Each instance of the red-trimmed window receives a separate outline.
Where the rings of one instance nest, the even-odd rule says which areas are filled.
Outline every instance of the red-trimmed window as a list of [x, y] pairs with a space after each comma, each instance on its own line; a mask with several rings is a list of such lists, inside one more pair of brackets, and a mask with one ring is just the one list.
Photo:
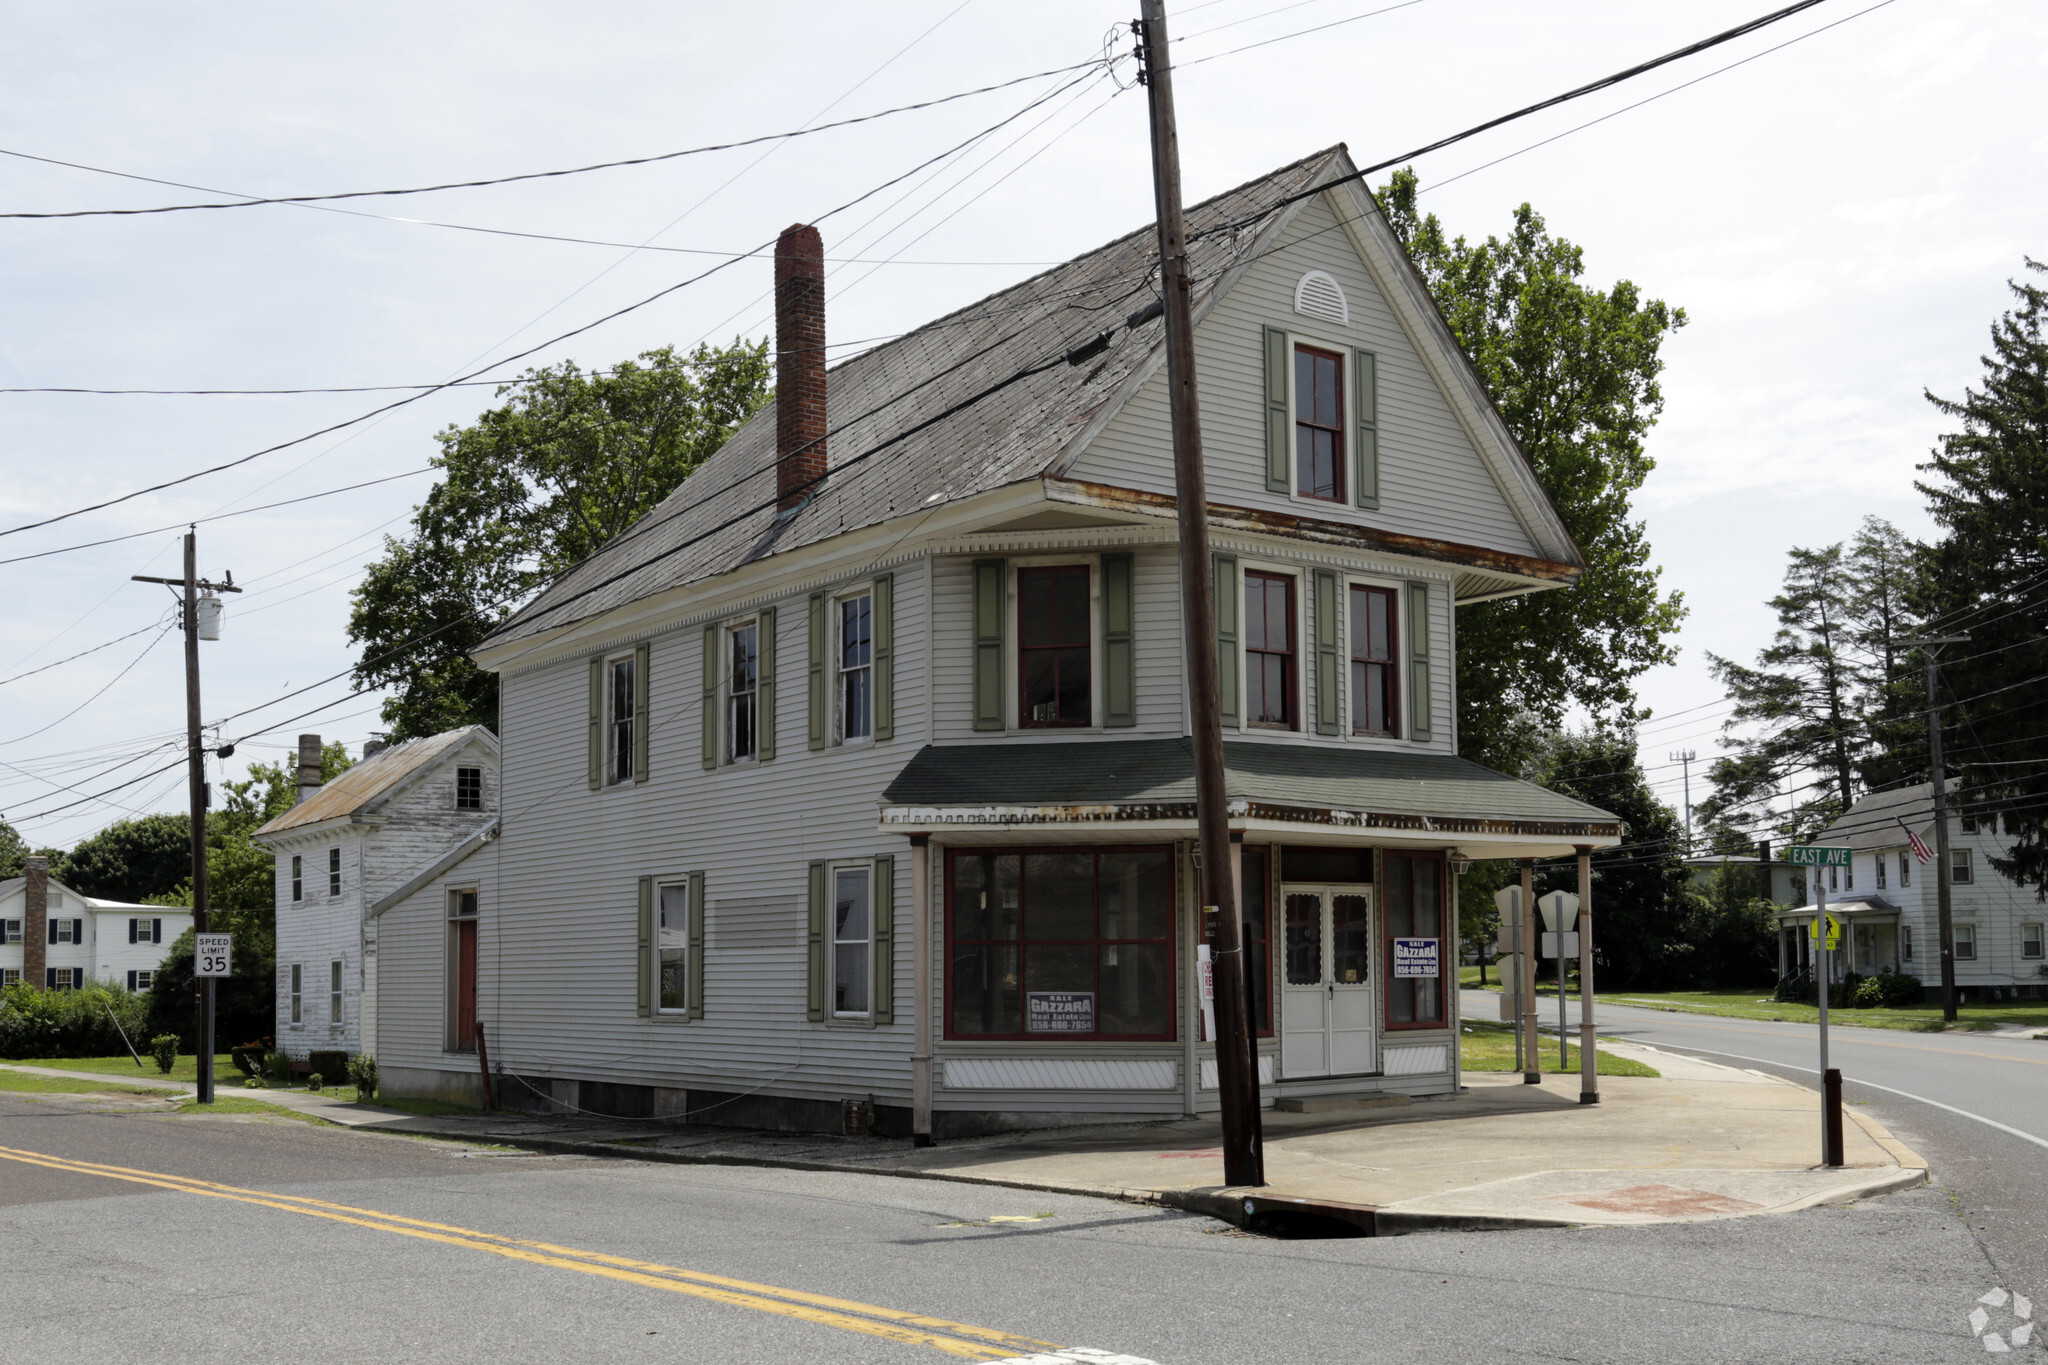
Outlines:
[[1343, 360], [1336, 354], [1303, 346], [1295, 350], [1296, 490], [1299, 495], [1341, 502], [1346, 501], [1345, 448], [1343, 429]]
[[1089, 571], [1086, 565], [1018, 569], [1020, 724], [1025, 727], [1077, 727], [1091, 724]]
[[1398, 669], [1394, 652], [1396, 641], [1396, 595], [1393, 589], [1355, 586], [1350, 589], [1350, 616], [1352, 731], [1358, 734], [1393, 736], [1398, 734]]
[[1100, 1040], [1170, 1040], [1174, 1037], [1173, 872], [1170, 847], [1076, 848], [950, 851], [947, 860], [947, 978], [946, 1037], [958, 1039]]
[[[1388, 964], [1387, 1023], [1388, 1030], [1440, 1028], [1446, 1024], [1445, 1003], [1447, 973], [1452, 969], [1454, 944], [1447, 935], [1444, 892], [1445, 864], [1440, 854], [1388, 851], [1384, 854], [1385, 958]], [[1412, 975], [1418, 964], [1434, 958], [1435, 973], [1425, 976]]]
[[[1240, 887], [1241, 946], [1246, 974], [1248, 1010], [1258, 1037], [1273, 1036], [1271, 944], [1272, 940], [1271, 889], [1271, 851], [1268, 846], [1244, 846]], [[1215, 927], [1205, 922], [1214, 916], [1204, 916], [1204, 939], [1214, 948]]]
[[1247, 718], [1251, 727], [1297, 729], [1296, 695], [1295, 592], [1293, 577], [1249, 570], [1244, 576]]

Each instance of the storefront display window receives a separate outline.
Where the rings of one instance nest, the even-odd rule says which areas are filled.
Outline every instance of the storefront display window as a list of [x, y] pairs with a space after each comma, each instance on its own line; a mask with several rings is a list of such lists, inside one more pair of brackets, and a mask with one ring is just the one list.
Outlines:
[[1384, 896], [1388, 966], [1387, 1025], [1389, 1029], [1440, 1027], [1445, 1023], [1444, 973], [1452, 959], [1445, 931], [1446, 918], [1443, 901], [1443, 863], [1438, 855], [1388, 852], [1384, 855]]
[[[1242, 850], [1241, 897], [1241, 946], [1245, 956], [1248, 1008], [1257, 1036], [1270, 1037], [1273, 1033], [1270, 893], [1271, 853], [1266, 846], [1247, 846]], [[1205, 938], [1214, 946], [1214, 926], [1204, 924]]]
[[1173, 905], [1174, 890], [1171, 852], [1165, 848], [952, 851], [947, 859], [948, 1036], [953, 1038], [1086, 1039], [1171, 1039], [1174, 1035]]

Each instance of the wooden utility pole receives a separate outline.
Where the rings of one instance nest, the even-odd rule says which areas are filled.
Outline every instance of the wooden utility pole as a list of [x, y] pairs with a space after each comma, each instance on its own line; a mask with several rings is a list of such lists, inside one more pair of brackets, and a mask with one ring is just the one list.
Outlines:
[[[195, 935], [209, 932], [206, 820], [207, 798], [201, 718], [199, 655], [199, 590], [239, 592], [230, 580], [216, 584], [198, 579], [196, 568], [196, 531], [188, 530], [183, 546], [183, 577], [176, 580], [136, 575], [132, 581], [155, 582], [182, 589], [181, 622], [185, 637], [186, 715], [188, 747], [188, 795], [191, 878]], [[198, 1103], [214, 1103], [213, 1054], [214, 979], [195, 974], [195, 1052]]]
[[1938, 946], [1944, 1021], [1952, 1024], [1958, 1019], [1957, 1009], [1951, 899], [1950, 857], [1945, 770], [1942, 742], [1941, 705], [1939, 701], [1938, 651], [1942, 645], [1967, 642], [1968, 636], [1948, 636], [1910, 641], [1921, 648], [1926, 656], [1925, 675], [1936, 853], [1936, 885], [1938, 916]]
[[1141, 0], [1141, 18], [1134, 27], [1140, 44], [1140, 77], [1148, 91], [1178, 519], [1184, 627], [1195, 776], [1203, 922], [1214, 916], [1216, 1046], [1226, 1185], [1264, 1185], [1258, 1086], [1251, 1043], [1241, 930], [1229, 835], [1218, 677], [1214, 574], [1209, 546], [1205, 479], [1191, 318], [1192, 286], [1188, 265], [1164, 0]]

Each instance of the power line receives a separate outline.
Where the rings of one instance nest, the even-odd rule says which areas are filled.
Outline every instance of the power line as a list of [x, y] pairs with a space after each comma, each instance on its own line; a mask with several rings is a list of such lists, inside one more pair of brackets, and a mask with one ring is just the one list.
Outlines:
[[[1423, 3], [1425, 0], [1402, 0], [1395, 4], [1309, 28], [1255, 42], [1236, 48], [1187, 61], [1173, 64], [1176, 71], [1269, 45], [1320, 32]], [[1201, 32], [1206, 33], [1248, 22], [1269, 15], [1256, 15]], [[1189, 38], [1202, 36], [1198, 33], [1185, 36]]]
[[14, 675], [0, 680], [0, 687], [80, 659], [130, 639], [147, 631], [160, 628], [162, 622], [152, 622], [151, 624], [112, 639], [68, 657]]
[[55, 219], [100, 216], [138, 216], [193, 211], [242, 208], [275, 204], [312, 204], [361, 198], [402, 196], [584, 174], [596, 171], [657, 163], [702, 154], [788, 140], [933, 107], [1048, 77], [1105, 65], [1104, 58], [1096, 57], [1084, 62], [1018, 77], [996, 84], [821, 125], [648, 156], [595, 163], [577, 167], [404, 188], [264, 197], [135, 174], [0, 147], [1, 155], [95, 173], [213, 194], [236, 195], [233, 202], [167, 205], [144, 208], [0, 213], [0, 219]]

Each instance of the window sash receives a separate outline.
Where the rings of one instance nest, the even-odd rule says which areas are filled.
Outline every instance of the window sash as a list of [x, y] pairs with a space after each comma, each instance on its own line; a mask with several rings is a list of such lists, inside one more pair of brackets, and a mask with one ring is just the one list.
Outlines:
[[302, 1006], [302, 964], [292, 964], [290, 971], [290, 1022], [295, 1025], [303, 1023]]
[[872, 1013], [871, 972], [873, 929], [873, 906], [871, 870], [870, 866], [840, 867], [832, 870], [832, 901], [830, 930], [833, 956], [833, 1016], [867, 1018]]
[[1951, 885], [1973, 884], [1973, 868], [1972, 851], [1967, 849], [1950, 849], [1951, 865]]
[[1954, 955], [1957, 960], [1975, 960], [1976, 956], [1975, 949], [1976, 945], [1974, 926], [1968, 925], [1956, 925], [1952, 928], [1954, 951]]
[[343, 1021], [343, 1008], [342, 961], [333, 961], [330, 965], [330, 1025], [340, 1025]]
[[1353, 585], [1350, 591], [1350, 624], [1352, 672], [1352, 733], [1388, 736], [1397, 736], [1399, 711], [1398, 606], [1396, 589]]
[[609, 661], [610, 685], [608, 689], [610, 752], [608, 758], [608, 781], [614, 785], [632, 781], [634, 777], [634, 731], [637, 703], [636, 659], [630, 655]]
[[457, 809], [473, 810], [482, 808], [482, 773], [480, 768], [457, 768], [456, 805]]
[[330, 848], [328, 862], [329, 896], [340, 896], [342, 888], [341, 849], [337, 846]]
[[1343, 359], [1336, 354], [1305, 346], [1295, 347], [1295, 485], [1299, 496], [1346, 502], [1343, 372]]
[[302, 855], [294, 855], [291, 860], [291, 899], [295, 902], [303, 901], [303, 860]]
[[1088, 726], [1093, 722], [1091, 596], [1090, 569], [1086, 564], [1020, 568], [1017, 572], [1019, 724], [1026, 728], [1067, 728]]
[[1909, 850], [1901, 850], [1898, 855], [1899, 886], [1905, 888], [1910, 886], [1912, 860]]
[[727, 628], [727, 761], [736, 762], [757, 757], [758, 748], [759, 627], [756, 621]]
[[1295, 580], [1291, 576], [1249, 570], [1245, 572], [1244, 646], [1246, 678], [1246, 720], [1253, 728], [1298, 729]]
[[839, 724], [841, 741], [870, 738], [873, 725], [873, 599], [871, 594], [861, 594], [838, 601], [839, 633], [837, 659]]

